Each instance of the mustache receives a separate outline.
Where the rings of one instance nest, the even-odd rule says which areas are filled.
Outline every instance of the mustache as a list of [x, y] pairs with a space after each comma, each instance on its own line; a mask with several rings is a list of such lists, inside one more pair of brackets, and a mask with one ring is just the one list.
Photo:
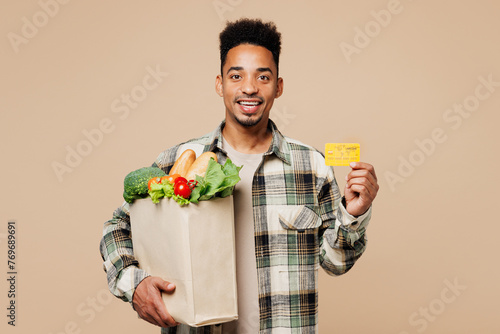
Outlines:
[[238, 100], [243, 99], [251, 99], [258, 100], [262, 103], [264, 102], [264, 98], [261, 97], [256, 95], [246, 95], [246, 94], [244, 95], [236, 96], [234, 100], [235, 104]]

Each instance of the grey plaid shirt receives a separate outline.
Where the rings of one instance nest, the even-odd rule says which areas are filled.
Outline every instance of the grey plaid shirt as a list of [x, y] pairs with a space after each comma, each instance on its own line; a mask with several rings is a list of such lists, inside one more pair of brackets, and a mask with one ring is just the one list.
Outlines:
[[[272, 131], [272, 142], [254, 176], [252, 191], [256, 264], [258, 273], [260, 322], [260, 333], [316, 333], [318, 322], [318, 270], [320, 266], [331, 275], [341, 275], [348, 271], [365, 250], [367, 241], [365, 231], [371, 216], [371, 208], [362, 216], [355, 218], [348, 213], [341, 201], [341, 195], [334, 176], [333, 168], [326, 166], [323, 154], [317, 150], [300, 142], [283, 136], [270, 119], [269, 126]], [[142, 270], [133, 255], [128, 208], [128, 204], [124, 203], [105, 224], [100, 247], [110, 291], [123, 300], [131, 302], [136, 286], [149, 274]], [[216, 130], [202, 137], [180, 144], [161, 153], [153, 165], [162, 168], [167, 174], [178, 156], [186, 149], [193, 149], [197, 155], [206, 151], [214, 151], [222, 165], [228, 157], [222, 149], [221, 133], [224, 121]], [[196, 328], [181, 325], [174, 328], [162, 329], [162, 333], [221, 333], [221, 326], [216, 325]]]

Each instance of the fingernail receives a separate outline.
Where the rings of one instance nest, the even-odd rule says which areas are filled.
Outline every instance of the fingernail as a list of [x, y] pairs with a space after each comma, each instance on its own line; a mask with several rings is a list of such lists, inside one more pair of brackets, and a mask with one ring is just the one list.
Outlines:
[[348, 176], [346, 174], [345, 180], [348, 181]]
[[174, 288], [174, 284], [170, 283], [167, 287], [167, 289], [173, 289]]
[[355, 162], [351, 162], [350, 165], [350, 167], [354, 168], [356, 165], [356, 163]]

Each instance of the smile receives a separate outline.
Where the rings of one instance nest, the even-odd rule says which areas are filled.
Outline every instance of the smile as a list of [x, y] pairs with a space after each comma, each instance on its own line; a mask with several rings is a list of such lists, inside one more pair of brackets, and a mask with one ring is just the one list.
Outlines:
[[256, 106], [261, 104], [263, 102], [257, 101], [238, 101], [237, 103], [243, 106]]
[[263, 102], [260, 100], [246, 100], [241, 99], [243, 100], [238, 100], [237, 102], [240, 106], [241, 111], [246, 114], [251, 114], [256, 113], [259, 108], [259, 107]]

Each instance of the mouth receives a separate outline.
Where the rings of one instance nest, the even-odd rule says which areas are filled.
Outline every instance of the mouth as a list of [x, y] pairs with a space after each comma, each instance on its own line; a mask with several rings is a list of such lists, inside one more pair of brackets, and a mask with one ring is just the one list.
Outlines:
[[245, 113], [250, 114], [254, 113], [258, 110], [259, 106], [263, 103], [262, 100], [256, 99], [240, 99], [235, 102], [240, 105], [240, 109]]

